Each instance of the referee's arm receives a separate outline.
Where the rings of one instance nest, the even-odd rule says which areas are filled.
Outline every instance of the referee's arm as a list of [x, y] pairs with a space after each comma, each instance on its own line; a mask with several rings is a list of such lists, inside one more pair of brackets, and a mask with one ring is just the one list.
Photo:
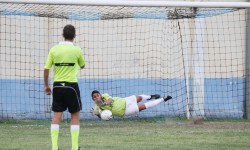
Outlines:
[[52, 94], [51, 93], [51, 90], [48, 83], [49, 73], [49, 69], [44, 69], [44, 92], [48, 95]]

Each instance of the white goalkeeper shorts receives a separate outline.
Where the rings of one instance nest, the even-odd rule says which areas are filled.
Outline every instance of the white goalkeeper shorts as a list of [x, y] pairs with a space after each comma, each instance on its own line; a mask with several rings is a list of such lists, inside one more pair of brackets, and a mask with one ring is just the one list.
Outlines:
[[137, 100], [135, 95], [128, 97], [125, 98], [126, 102], [126, 105], [125, 116], [134, 115], [139, 113], [139, 109], [137, 104]]

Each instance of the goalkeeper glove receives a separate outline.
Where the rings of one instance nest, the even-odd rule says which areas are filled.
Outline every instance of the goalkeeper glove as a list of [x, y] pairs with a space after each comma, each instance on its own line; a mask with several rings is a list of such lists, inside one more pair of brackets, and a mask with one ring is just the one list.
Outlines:
[[99, 109], [99, 107], [97, 106], [93, 108], [91, 108], [90, 112], [94, 115], [99, 115], [100, 114]]

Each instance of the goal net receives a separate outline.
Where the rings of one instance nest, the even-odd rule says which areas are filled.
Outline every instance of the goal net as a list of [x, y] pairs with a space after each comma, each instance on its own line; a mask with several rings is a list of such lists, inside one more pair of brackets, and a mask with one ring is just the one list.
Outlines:
[[[15, 118], [19, 119], [36, 118], [51, 118], [51, 97], [44, 94], [43, 70], [49, 50], [52, 46], [63, 40], [62, 29], [67, 23], [76, 26], [76, 37], [74, 44], [82, 48], [86, 63], [85, 69], [80, 71], [79, 82], [83, 106], [81, 118], [96, 118], [89, 113], [94, 104], [91, 99], [91, 91], [96, 89], [103, 93], [108, 93], [114, 97], [124, 97], [141, 94], [158, 94], [162, 96], [171, 95], [173, 99], [157, 106], [141, 112], [135, 117], [186, 117], [223, 118], [242, 118], [245, 112], [246, 70], [247, 35], [248, 13], [247, 8], [223, 8], [191, 7], [157, 6], [102, 5], [92, 4], [63, 4], [10, 3], [0, 1], [0, 118]], [[49, 84], [53, 84], [53, 76], [51, 76]]]

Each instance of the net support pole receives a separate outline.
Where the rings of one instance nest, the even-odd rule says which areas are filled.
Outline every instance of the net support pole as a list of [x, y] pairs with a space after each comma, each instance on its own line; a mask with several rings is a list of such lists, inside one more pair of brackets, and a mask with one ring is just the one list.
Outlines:
[[246, 80], [245, 84], [246, 88], [245, 86], [245, 92], [244, 96], [245, 94], [244, 110], [244, 118], [246, 119], [250, 119], [250, 9], [248, 9], [247, 12], [247, 19], [248, 21], [246, 27], [247, 28], [246, 31], [247, 32], [246, 35], [247, 36], [246, 39], [246, 77], [245, 81]]
[[[52, 36], [50, 29], [53, 29], [54, 28], [53, 23], [50, 22], [51, 18], [48, 18], [48, 22], [47, 27], [48, 25], [47, 38], [48, 40], [47, 45], [48, 43], [47, 47], [48, 47], [47, 51], [48, 53], [44, 56], [47, 56], [49, 52], [49, 50], [52, 44], [51, 41], [53, 41]], [[46, 105], [46, 112], [51, 113], [52, 99], [52, 95], [50, 95], [50, 98], [45, 102], [47, 102]], [[50, 76], [49, 80], [49, 84], [52, 85], [51, 87], [53, 88], [53, 83], [50, 82], [54, 80], [53, 79], [52, 80]], [[50, 12], [53, 8], [53, 6], [48, 6], [48, 10], [49, 8]], [[51, 71], [50, 69], [50, 73], [51, 75]]]
[[[188, 48], [191, 47], [193, 47], [187, 42], [182, 42], [183, 49], [184, 65], [185, 69], [184, 67], [185, 80], [187, 97], [186, 100], [186, 115], [187, 119], [190, 119], [190, 111], [189, 106], [191, 98], [192, 100], [191, 81], [191, 72], [192, 70], [190, 66], [192, 66], [191, 63], [190, 59], [191, 59], [189, 55], [190, 51], [192, 51], [193, 50]], [[191, 36], [187, 36], [185, 37], [181, 36], [182, 39], [183, 37], [182, 41], [191, 41]], [[188, 26], [190, 25], [190, 21], [186, 20], [183, 21], [184, 25], [185, 26], [189, 27]], [[190, 33], [190, 30], [186, 29], [188, 28], [183, 28], [185, 34], [186, 33]]]

